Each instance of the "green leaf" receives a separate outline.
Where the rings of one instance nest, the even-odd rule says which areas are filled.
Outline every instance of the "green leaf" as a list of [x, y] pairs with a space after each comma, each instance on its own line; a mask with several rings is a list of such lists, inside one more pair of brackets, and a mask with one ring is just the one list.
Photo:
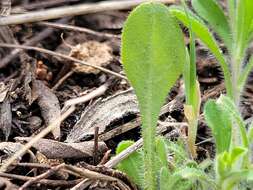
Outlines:
[[186, 168], [179, 170], [176, 174], [180, 176], [185, 179], [193, 181], [198, 181], [204, 184], [208, 184], [213, 186], [212, 187], [216, 189], [216, 186], [214, 180], [209, 177], [211, 176], [206, 175], [204, 171], [201, 170], [196, 168], [192, 168], [186, 167]]
[[236, 52], [235, 52], [239, 57], [242, 56], [242, 55], [247, 47], [251, 34], [251, 25], [253, 18], [253, 1], [251, 0], [239, 0], [241, 1], [237, 1], [236, 21], [236, 48]]
[[184, 107], [184, 111], [186, 119], [187, 117], [188, 123], [188, 135], [187, 142], [190, 153], [192, 158], [196, 158], [197, 156], [195, 144], [197, 132], [198, 120], [199, 113], [201, 101], [201, 95], [196, 75], [197, 75], [196, 66], [196, 56], [195, 39], [195, 35], [192, 29], [192, 25], [191, 20], [189, 16], [185, 1], [183, 1], [184, 10], [186, 14], [189, 24], [190, 45], [190, 49], [189, 52], [190, 56], [187, 54], [184, 72], [185, 95], [186, 97], [186, 104]]
[[223, 183], [223, 189], [233, 189], [233, 187], [237, 184], [241, 183], [243, 181], [253, 181], [253, 170], [244, 169], [239, 171], [230, 172], [228, 176], [226, 176], [226, 178]]
[[[144, 173], [143, 164], [143, 156], [141, 152], [139, 151], [137, 151], [128, 156], [127, 158], [123, 160], [117, 165], [117, 169], [127, 174], [129, 178], [135, 182], [139, 187], [143, 187], [143, 171]], [[132, 141], [123, 141], [119, 143], [116, 150], [116, 154], [118, 154], [129, 147], [130, 146], [135, 143]]]
[[204, 0], [206, 1], [200, 0], [193, 0], [192, 3], [192, 5], [194, 9], [202, 18], [208, 22], [213, 29], [223, 40], [228, 49], [230, 49], [232, 46], [232, 40], [231, 35], [232, 37], [232, 32], [231, 32], [227, 17], [225, 16], [224, 12], [215, 0]]
[[156, 151], [159, 164], [158, 163], [159, 170], [162, 167], [168, 167], [167, 153], [165, 139], [163, 137], [159, 136], [156, 139]]
[[191, 183], [184, 181], [180, 175], [170, 175], [168, 168], [164, 167], [162, 167], [160, 171], [160, 177], [159, 190], [172, 190], [176, 189], [181, 190], [186, 190], [190, 189], [191, 185]]
[[[219, 62], [223, 71], [227, 93], [229, 97], [233, 97], [233, 90], [232, 86], [230, 70], [228, 65], [226, 62], [225, 58], [222, 54], [220, 49], [211, 33], [210, 33], [208, 28], [206, 26], [198, 17], [188, 10], [190, 21], [191, 19], [191, 26], [193, 31], [210, 50], [214, 55]], [[189, 21], [186, 14], [181, 7], [173, 6], [171, 6], [169, 10], [173, 15], [187, 27], [189, 27]]]
[[231, 166], [229, 164], [229, 153], [226, 151], [222, 153], [217, 155], [216, 158], [216, 169], [215, 167], [217, 178], [223, 178], [226, 174], [230, 172], [231, 168]]
[[144, 149], [145, 181], [149, 189], [156, 189], [156, 175], [158, 172], [155, 168], [155, 129], [159, 113], [162, 106], [169, 91], [183, 71], [183, 65], [185, 61], [185, 49], [183, 35], [175, 19], [171, 15], [166, 6], [158, 3], [146, 3], [137, 7], [129, 16], [123, 29], [121, 51], [122, 61], [125, 72], [136, 93], [139, 104], [142, 120], [143, 129], [142, 132], [144, 143]]
[[236, 4], [235, 0], [227, 0], [228, 9], [230, 21], [230, 25], [232, 29], [232, 32], [234, 27], [235, 13], [235, 8]]
[[172, 185], [171, 182], [171, 176], [169, 171], [167, 167], [162, 167], [160, 171], [160, 182], [159, 187], [160, 185], [160, 190], [168, 190], [172, 189], [169, 187]]
[[219, 105], [213, 100], [208, 100], [204, 107], [204, 115], [207, 123], [210, 128], [211, 128], [216, 144], [217, 153], [221, 153], [225, 151], [229, 151], [230, 146], [231, 142], [232, 125], [232, 121], [230, 117], [230, 114], [226, 111]]
[[236, 161], [241, 157], [247, 153], [247, 149], [240, 147], [234, 147], [231, 152], [230, 155], [230, 159], [231, 165], [235, 164]]
[[[234, 126], [232, 130], [233, 130], [233, 134], [232, 135], [234, 139], [234, 142], [236, 142], [236, 146], [241, 145], [241, 142], [245, 148], [248, 148], [249, 143], [248, 142], [246, 127], [240, 113], [239, 112], [233, 101], [230, 98], [223, 95], [221, 95], [217, 101], [218, 104], [228, 113], [229, 113], [230, 117], [231, 118], [235, 121], [237, 125]], [[239, 126], [239, 131], [238, 129]]]

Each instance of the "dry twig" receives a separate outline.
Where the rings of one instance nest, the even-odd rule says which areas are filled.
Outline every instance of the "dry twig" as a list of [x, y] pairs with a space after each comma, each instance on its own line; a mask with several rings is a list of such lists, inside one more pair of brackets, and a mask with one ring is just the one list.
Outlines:
[[32, 145], [45, 136], [52, 131], [55, 127], [69, 116], [75, 109], [75, 108], [76, 107], [72, 106], [61, 115], [61, 117], [56, 120], [51, 124], [44, 129], [38, 134], [31, 139], [28, 143], [24, 145], [24, 147], [17, 152], [12, 156], [1, 166], [0, 170], [1, 172], [5, 172], [8, 167], [18, 158], [24, 155], [28, 149], [29, 150], [32, 146]]
[[69, 56], [58, 53], [45, 49], [37, 47], [28, 46], [22, 45], [9, 44], [5, 43], [0, 43], [0, 47], [15, 48], [23, 49], [28, 50], [32, 50], [36, 51], [50, 55], [66, 59], [77, 63], [81, 64], [98, 69], [106, 73], [111, 74], [118, 77], [122, 79], [127, 79], [126, 77], [121, 75], [117, 73], [104, 68], [99, 66], [89, 64], [89, 63], [79, 60]]
[[65, 164], [61, 164], [59, 165], [54, 167], [46, 171], [46, 172], [39, 175], [28, 181], [22, 185], [19, 189], [20, 190], [24, 190], [29, 186], [35, 183], [40, 181], [41, 180], [46, 178], [50, 176], [65, 166]]
[[57, 23], [45, 22], [41, 22], [37, 24], [50, 27], [58, 28], [57, 29], [69, 30], [78, 32], [82, 32], [96, 36], [100, 37], [111, 38], [116, 38], [120, 39], [120, 36], [119, 35], [109, 34], [111, 33], [99, 32], [95, 31], [87, 28], [75, 26], [64, 24]]
[[[17, 15], [13, 15], [2, 18], [0, 18], [0, 26], [7, 25], [17, 24], [21, 24], [30, 22], [34, 22], [52, 19], [56, 19], [58, 18], [70, 16], [81, 15], [90, 13], [94, 13], [104, 11], [117, 10], [121, 10], [128, 9], [132, 7], [136, 6], [141, 3], [148, 1], [146, 0], [125, 0], [123, 1], [107, 1], [98, 3], [90, 4], [83, 4], [66, 7], [54, 8], [49, 9], [40, 11], [35, 11], [27, 13]], [[155, 0], [157, 1], [165, 3], [173, 3], [176, 1], [174, 0]]]

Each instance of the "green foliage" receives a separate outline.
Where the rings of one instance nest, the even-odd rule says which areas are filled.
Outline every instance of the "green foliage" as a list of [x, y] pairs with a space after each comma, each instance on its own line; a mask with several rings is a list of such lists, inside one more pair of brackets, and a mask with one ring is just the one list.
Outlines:
[[231, 190], [241, 184], [243, 180], [246, 181], [251, 181], [253, 180], [252, 175], [253, 173], [251, 169], [246, 169], [242, 167], [241, 161], [246, 154], [247, 156], [247, 149], [239, 147], [235, 147], [228, 152], [226, 151], [218, 155], [216, 159], [216, 170], [217, 184], [220, 190]]
[[231, 35], [232, 35], [228, 21], [228, 20], [223, 11], [216, 1], [217, 0], [204, 0], [206, 1], [200, 0], [193, 0], [192, 3], [192, 5], [195, 11], [205, 20], [206, 20], [213, 30], [218, 34], [219, 34], [225, 43], [227, 47], [231, 48], [232, 44], [232, 42]]
[[187, 118], [188, 122], [188, 137], [187, 141], [189, 150], [192, 158], [196, 158], [197, 156], [195, 144], [197, 132], [198, 120], [201, 102], [201, 95], [196, 75], [197, 75], [196, 66], [196, 60], [195, 39], [195, 35], [192, 29], [192, 26], [190, 17], [187, 10], [185, 2], [183, 1], [184, 5], [184, 9], [189, 23], [190, 45], [190, 49], [189, 52], [190, 56], [187, 55], [184, 69], [183, 78], [184, 78], [185, 90], [186, 102], [184, 108], [185, 117]]
[[232, 87], [231, 76], [230, 70], [224, 55], [222, 55], [221, 51], [218, 45], [213, 36], [210, 32], [207, 26], [200, 19], [189, 10], [187, 11], [189, 16], [188, 18], [185, 12], [181, 7], [175, 6], [171, 6], [170, 8], [170, 12], [180, 21], [186, 26], [189, 27], [189, 26], [191, 22], [191, 27], [193, 31], [203, 42], [210, 50], [214, 55], [219, 62], [223, 71], [225, 80], [225, 82], [227, 93], [230, 97], [233, 97]]
[[240, 56], [237, 58], [242, 58], [243, 54], [248, 45], [250, 39], [251, 31], [251, 25], [253, 18], [253, 1], [251, 0], [240, 0], [239, 2], [238, 0], [236, 6], [237, 10], [236, 8], [235, 30], [235, 40], [236, 44], [234, 45], [238, 45], [235, 49], [236, 56]]
[[122, 36], [122, 46], [121, 53], [124, 70], [128, 78], [136, 93], [140, 109], [142, 121], [142, 134], [144, 142], [144, 147], [145, 151], [144, 155], [145, 181], [147, 189], [156, 189], [156, 177], [158, 173], [155, 166], [155, 147], [154, 143], [155, 135], [155, 129], [159, 113], [168, 92], [174, 84], [183, 71], [183, 65], [185, 61], [185, 50], [182, 33], [175, 19], [170, 14], [167, 7], [161, 4], [155, 3], [146, 3], [139, 6], [131, 12], [124, 26]]
[[[192, 29], [196, 34], [205, 44], [215, 56], [219, 62], [223, 70], [226, 88], [228, 96], [233, 99], [236, 105], [239, 105], [241, 93], [244, 88], [246, 80], [253, 65], [251, 60], [244, 69], [244, 62], [246, 58], [246, 50], [249, 46], [250, 43], [253, 38], [253, 0], [228, 0], [229, 17], [228, 18], [219, 5], [217, 0], [192, 0], [192, 4], [194, 9], [199, 16], [203, 18], [225, 43], [227, 49], [229, 54], [227, 60], [222, 54], [215, 40], [205, 24], [199, 17], [190, 11], [190, 18], [192, 25]], [[189, 27], [189, 23], [184, 12], [181, 7], [172, 7], [170, 10], [185, 26]]]
[[[252, 154], [250, 150], [250, 145], [252, 142], [252, 131], [250, 126], [249, 130], [249, 134], [247, 135], [246, 127], [243, 120], [234, 103], [231, 99], [227, 97], [222, 95], [217, 101], [209, 100], [205, 105], [204, 111], [204, 115], [208, 125], [212, 129], [212, 133], [214, 137], [217, 150], [216, 154], [215, 165], [216, 165], [215, 169], [216, 183], [219, 189], [224, 190], [231, 190], [237, 187], [242, 185], [242, 180], [247, 181], [252, 180], [251, 175], [252, 165], [250, 161]], [[247, 189], [244, 187], [241, 189]]]
[[224, 110], [222, 106], [217, 103], [213, 100], [209, 100], [205, 105], [204, 111], [205, 119], [208, 125], [212, 130], [212, 134], [213, 134], [215, 140], [216, 148], [217, 153], [221, 153], [225, 151], [229, 151], [230, 145], [231, 144], [232, 122], [230, 115], [226, 110]]
[[[251, 57], [246, 65], [243, 63], [247, 60], [246, 51], [253, 37], [253, 0], [228, 0], [228, 17], [223, 11], [217, 0], [192, 0], [193, 8], [198, 15], [188, 10], [184, 2], [184, 7], [175, 6], [167, 7], [158, 3], [145, 3], [137, 7], [129, 16], [123, 29], [121, 54], [124, 70], [137, 95], [142, 119], [142, 133], [144, 145], [142, 150], [131, 155], [119, 164], [118, 168], [128, 174], [133, 181], [143, 189], [154, 190], [158, 188], [163, 190], [178, 189], [218, 189], [225, 190], [246, 189], [248, 181], [253, 181], [251, 158], [253, 154], [251, 149], [253, 136], [253, 124], [251, 124], [248, 131], [238, 109], [241, 94], [253, 65], [253, 58]], [[186, 101], [185, 114], [189, 124], [188, 139], [189, 149], [194, 158], [197, 125], [200, 107], [200, 92], [196, 74], [195, 35], [210, 49], [220, 64], [224, 74], [227, 96], [221, 96], [217, 101], [211, 100], [207, 101], [204, 108], [204, 115], [207, 123], [212, 131], [217, 149], [214, 163], [205, 168], [189, 159], [185, 149], [173, 143], [168, 143], [162, 138], [155, 138], [155, 130], [159, 113], [168, 92], [180, 75], [184, 75]], [[185, 51], [183, 36], [176, 19], [189, 28], [190, 36], [190, 51]], [[229, 55], [224, 55], [208, 26], [223, 40]], [[134, 142], [124, 142], [118, 146], [117, 153], [129, 146]], [[173, 160], [167, 160], [168, 153], [173, 153]]]
[[[117, 169], [127, 174], [129, 178], [139, 186], [142, 187], [143, 185], [143, 175], [144, 171], [143, 166], [143, 153], [139, 151], [132, 153], [131, 155], [122, 161], [117, 165]], [[118, 154], [130, 146], [135, 142], [132, 141], [123, 141], [119, 143], [116, 150], [116, 154]]]
[[[158, 186], [160, 190], [173, 190], [177, 189], [182, 190], [189, 190], [194, 187], [197, 181], [201, 183], [196, 186], [214, 185], [213, 181], [210, 177], [205, 174], [203, 169], [198, 167], [198, 165], [193, 161], [189, 160], [182, 144], [170, 142], [161, 137], [157, 137], [155, 142], [157, 152], [155, 158], [156, 163], [156, 167], [159, 168], [158, 181]], [[142, 189], [146, 188], [144, 181], [143, 169], [144, 167], [142, 159], [137, 158], [136, 153], [132, 154], [118, 165], [116, 168], [124, 172]], [[125, 149], [130, 146], [134, 142], [128, 141], [124, 141], [119, 144], [117, 150], [123, 151]], [[171, 161], [169, 163], [167, 157], [168, 153], [173, 153], [174, 155]], [[142, 149], [137, 152], [139, 156], [142, 155], [144, 150]]]

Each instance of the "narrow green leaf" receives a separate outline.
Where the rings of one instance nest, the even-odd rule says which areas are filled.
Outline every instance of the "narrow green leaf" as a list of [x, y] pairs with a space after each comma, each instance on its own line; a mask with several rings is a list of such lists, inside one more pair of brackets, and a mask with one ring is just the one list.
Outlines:
[[215, 0], [204, 0], [206, 1], [200, 0], [193, 0], [192, 3], [192, 5], [194, 9], [203, 19], [207, 21], [216, 33], [221, 37], [225, 44], [228, 49], [230, 49], [232, 46], [232, 32], [231, 32], [227, 17], [225, 16], [224, 12]]
[[221, 106], [219, 106], [214, 100], [210, 100], [205, 104], [204, 111], [204, 115], [207, 123], [210, 128], [211, 128], [216, 144], [217, 153], [221, 153], [225, 151], [229, 151], [230, 146], [231, 142], [232, 125], [232, 121], [228, 112], [223, 110]]
[[[127, 174], [130, 179], [134, 182], [140, 187], [143, 187], [143, 171], [144, 173], [143, 166], [143, 156], [141, 152], [137, 151], [128, 156], [127, 158], [123, 160], [117, 165], [117, 169]], [[123, 141], [119, 143], [116, 150], [116, 155], [126, 149], [134, 143], [133, 141]]]
[[146, 3], [137, 7], [129, 16], [123, 29], [121, 52], [124, 70], [128, 78], [136, 93], [141, 113], [143, 128], [142, 132], [144, 143], [144, 149], [145, 181], [148, 189], [156, 189], [156, 176], [158, 173], [155, 168], [155, 129], [159, 113], [168, 92], [174, 84], [183, 71], [183, 65], [185, 61], [185, 48], [183, 39], [183, 35], [175, 19], [171, 15], [166, 6], [158, 3]]
[[[228, 65], [226, 62], [225, 58], [222, 54], [220, 49], [211, 33], [210, 34], [209, 30], [203, 22], [191, 12], [189, 11], [188, 11], [191, 22], [192, 29], [194, 32], [210, 50], [214, 55], [219, 62], [223, 71], [227, 93], [229, 97], [233, 97], [233, 90], [232, 86], [230, 70]], [[170, 8], [170, 12], [180, 21], [187, 27], [189, 27], [189, 21], [185, 13], [182, 8], [175, 6], [171, 6]]]
[[239, 0], [241, 1], [237, 1], [236, 21], [236, 47], [234, 47], [236, 50], [236, 55], [240, 57], [241, 56], [242, 56], [247, 47], [251, 34], [251, 25], [253, 18], [253, 1], [251, 0]]
[[234, 23], [235, 17], [235, 11], [236, 13], [235, 8], [236, 4], [235, 0], [227, 0], [227, 1], [229, 16], [230, 20], [229, 18], [230, 23], [231, 31], [235, 31], [233, 30], [234, 26], [235, 22]]

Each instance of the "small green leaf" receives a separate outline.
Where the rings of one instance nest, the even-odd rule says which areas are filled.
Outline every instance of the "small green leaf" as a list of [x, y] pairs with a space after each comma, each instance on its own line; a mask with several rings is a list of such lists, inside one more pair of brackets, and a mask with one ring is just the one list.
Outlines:
[[175, 18], [171, 15], [166, 6], [158, 3], [144, 3], [131, 12], [124, 26], [122, 36], [122, 46], [121, 53], [124, 70], [128, 78], [136, 93], [140, 109], [143, 127], [142, 134], [144, 142], [144, 148], [145, 182], [149, 189], [156, 189], [156, 176], [159, 171], [156, 171], [155, 162], [155, 129], [159, 113], [162, 106], [169, 91], [183, 71], [183, 65], [185, 61], [185, 49], [183, 35]]
[[188, 10], [189, 17], [191, 21], [189, 22], [189, 21], [186, 14], [182, 8], [180, 7], [175, 6], [171, 6], [169, 10], [173, 15], [187, 27], [189, 27], [189, 23], [190, 23], [193, 31], [201, 40], [210, 50], [214, 55], [219, 62], [223, 71], [224, 76], [225, 80], [225, 84], [228, 96], [232, 98], [233, 96], [233, 90], [232, 86], [230, 70], [228, 65], [226, 62], [225, 58], [222, 54], [220, 49], [211, 33], [210, 33], [208, 28], [206, 26], [198, 17]]
[[[123, 160], [117, 165], [117, 169], [127, 174], [131, 180], [136, 183], [139, 187], [143, 187], [143, 171], [144, 173], [143, 166], [143, 156], [141, 152], [137, 151], [128, 156], [127, 158]], [[123, 141], [119, 143], [116, 150], [116, 154], [118, 154], [129, 147], [130, 146], [135, 143], [132, 141]]]
[[228, 164], [229, 160], [229, 155], [227, 151], [226, 151], [222, 153], [217, 155], [216, 158], [216, 172], [217, 178], [223, 178], [226, 174], [230, 172], [231, 169], [229, 163]]
[[232, 121], [229, 113], [226, 111], [219, 105], [213, 100], [209, 100], [205, 105], [204, 110], [204, 115], [207, 123], [210, 128], [211, 128], [216, 144], [217, 153], [221, 153], [225, 151], [229, 151], [230, 146], [231, 142], [232, 125]]
[[231, 165], [235, 164], [236, 161], [241, 157], [246, 154], [248, 150], [244, 148], [240, 147], [234, 147], [231, 152], [230, 155], [230, 159]]
[[232, 46], [232, 41], [231, 36], [232, 38], [232, 32], [231, 32], [227, 17], [225, 16], [224, 12], [215, 0], [204, 0], [206, 1], [200, 0], [193, 0], [192, 3], [192, 5], [194, 9], [203, 19], [207, 21], [216, 33], [222, 38], [226, 45], [229, 50]]

